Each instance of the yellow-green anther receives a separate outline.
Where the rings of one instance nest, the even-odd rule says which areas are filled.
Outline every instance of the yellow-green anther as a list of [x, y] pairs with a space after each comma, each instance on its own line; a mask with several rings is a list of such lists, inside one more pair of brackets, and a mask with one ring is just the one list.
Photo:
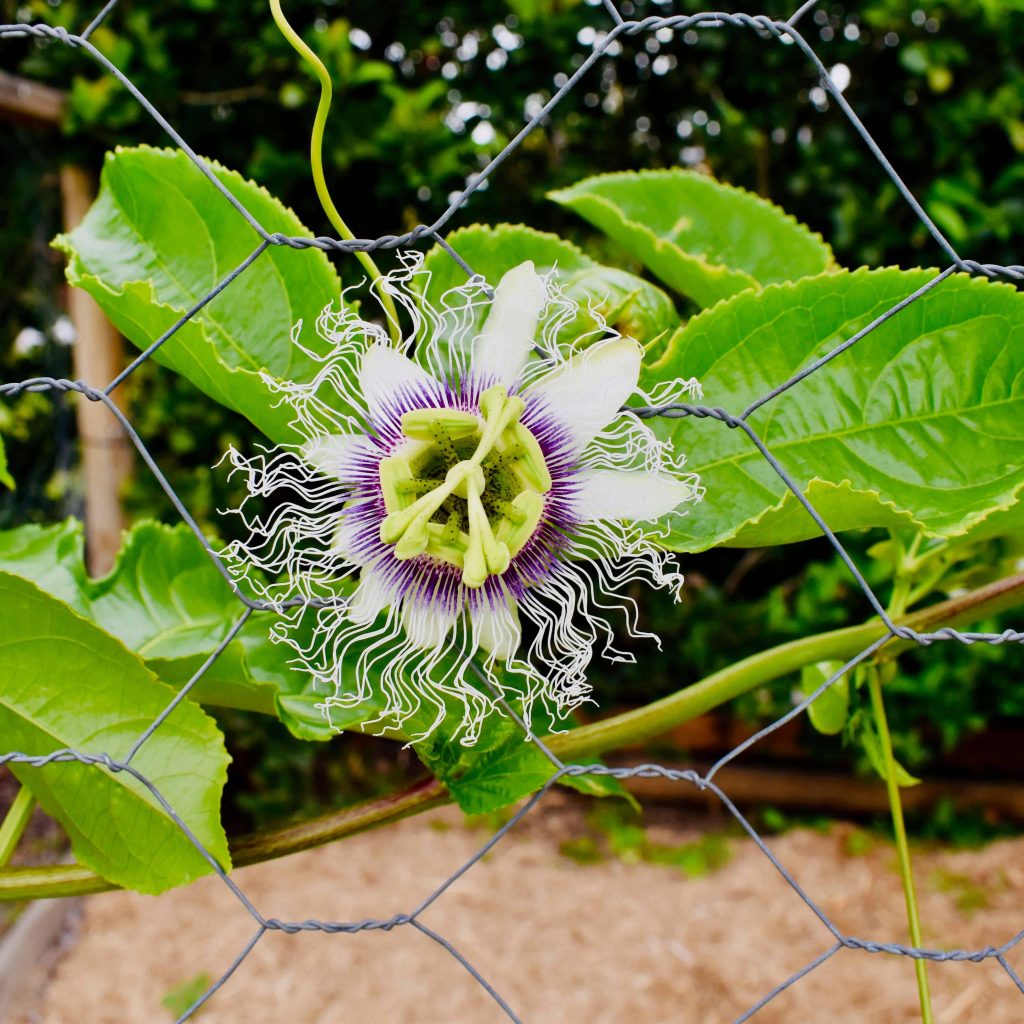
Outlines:
[[[408, 507], [389, 513], [381, 523], [380, 538], [385, 543], [397, 544], [408, 532], [413, 534], [401, 549], [406, 552], [419, 553], [426, 547], [427, 539], [426, 527], [430, 519], [447, 499], [468, 479], [473, 479], [475, 473], [480, 473], [480, 469], [469, 462], [462, 462], [448, 471], [444, 483], [430, 491]], [[413, 554], [405, 554], [398, 557], [413, 557]]]
[[551, 489], [552, 479], [540, 445], [531, 431], [520, 423], [516, 422], [504, 431], [504, 439], [509, 443], [509, 449], [522, 450], [514, 460], [514, 467], [527, 486], [541, 493], [545, 493]]
[[379, 465], [379, 475], [385, 506], [389, 513], [408, 507], [411, 503], [411, 495], [402, 489], [402, 485], [413, 481], [413, 475], [408, 465], [404, 459], [398, 456], [392, 456], [382, 459]]
[[507, 519], [514, 525], [518, 525], [526, 521], [527, 516], [521, 509], [514, 505], [512, 501], [498, 501], [495, 507], [497, 513], [502, 519]]
[[478, 404], [481, 412], [485, 419], [489, 421], [495, 418], [500, 412], [507, 397], [507, 388], [503, 385], [494, 385], [482, 393]]
[[495, 538], [480, 499], [479, 491], [471, 485], [467, 498], [469, 521], [469, 543], [464, 565], [463, 582], [466, 586], [475, 587], [482, 586], [488, 575], [499, 575], [507, 570], [510, 563], [510, 554], [506, 545]]
[[410, 559], [424, 553], [427, 549], [430, 537], [429, 530], [429, 519], [421, 516], [416, 519], [403, 533], [395, 545], [395, 557], [401, 560]]
[[463, 559], [463, 566], [462, 581], [465, 586], [476, 589], [483, 586], [488, 576], [487, 566], [478, 534], [471, 534], [469, 543]]
[[508, 396], [504, 385], [494, 385], [481, 394], [479, 405], [487, 423], [473, 459], [482, 459], [489, 453], [504, 430], [517, 421], [525, 410], [525, 402], [517, 396]]
[[480, 419], [474, 413], [448, 409], [432, 409], [428, 408], [404, 413], [401, 419], [402, 434], [412, 439], [426, 441], [435, 441], [439, 431], [451, 438], [458, 438], [472, 435], [480, 429]]
[[510, 502], [522, 518], [518, 523], [512, 522], [509, 517], [503, 518], [496, 529], [496, 539], [503, 544], [513, 557], [525, 546], [536, 530], [544, 510], [544, 498], [534, 491], [523, 491]]
[[461, 543], [460, 516], [458, 512], [453, 510], [450, 514], [442, 530], [442, 534], [444, 543], [449, 546], [453, 546], [459, 545], [460, 551], [465, 548]]
[[462, 542], [460, 532], [456, 527], [453, 541], [447, 526], [431, 523], [428, 527], [429, 538], [426, 550], [426, 554], [437, 559], [454, 565], [461, 569], [464, 563], [465, 546]]
[[453, 491], [446, 483], [420, 498], [413, 505], [389, 513], [381, 523], [380, 535], [382, 542], [394, 544], [419, 520], [423, 520], [424, 525]]

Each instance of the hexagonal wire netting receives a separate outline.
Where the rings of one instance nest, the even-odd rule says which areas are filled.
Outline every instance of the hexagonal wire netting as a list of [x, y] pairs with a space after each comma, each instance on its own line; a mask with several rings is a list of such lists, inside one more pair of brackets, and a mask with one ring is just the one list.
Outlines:
[[[1008, 629], [1001, 633], [965, 632], [948, 626], [924, 633], [894, 623], [837, 537], [749, 423], [751, 415], [811, 375], [957, 271], [1024, 284], [1024, 266], [987, 264], [961, 258], [900, 178], [796, 25], [819, 0], [809, 0], [784, 22], [766, 16], [715, 12], [626, 20], [611, 0], [601, 0], [612, 24], [580, 66], [432, 224], [422, 224], [404, 234], [346, 241], [328, 237], [291, 237], [267, 231], [122, 72], [89, 42], [89, 37], [117, 5], [110, 0], [79, 36], [46, 24], [0, 25], [0, 38], [50, 39], [88, 54], [120, 82], [252, 228], [259, 241], [252, 253], [102, 389], [89, 382], [39, 377], [0, 385], [0, 394], [13, 397], [25, 392], [76, 392], [90, 400], [103, 403], [119, 423], [185, 523], [192, 529], [238, 598], [243, 613], [204, 664], [119, 760], [108, 753], [62, 749], [43, 755], [13, 751], [0, 755], [0, 763], [36, 767], [73, 763], [134, 777], [178, 826], [253, 919], [256, 931], [225, 972], [178, 1018], [178, 1024], [187, 1020], [226, 983], [267, 931], [349, 933], [411, 926], [442, 946], [490, 996], [512, 1022], [521, 1019], [462, 952], [420, 920], [424, 912], [481, 859], [539, 803], [556, 782], [566, 776], [658, 777], [713, 793], [772, 864], [794, 893], [816, 915], [823, 929], [823, 950], [817, 957], [772, 989], [738, 1018], [736, 1024], [749, 1020], [766, 1004], [843, 949], [936, 961], [996, 961], [1024, 995], [1024, 982], [1009, 963], [1006, 955], [1024, 939], [1024, 929], [1000, 945], [970, 950], [940, 950], [874, 941], [844, 934], [794, 878], [714, 780], [718, 770], [773, 731], [804, 712], [817, 697], [886, 644], [897, 639], [927, 646], [937, 642], [999, 644], [1024, 642], [1024, 632]], [[841, 559], [883, 625], [880, 636], [786, 714], [730, 751], [704, 773], [649, 764], [626, 768], [564, 763], [507, 708], [526, 734], [554, 766], [551, 777], [488, 842], [413, 909], [388, 918], [341, 922], [324, 920], [284, 921], [263, 915], [202, 844], [153, 783], [132, 765], [132, 760], [254, 613], [272, 613], [279, 607], [242, 593], [132, 426], [110, 398], [115, 389], [174, 335], [184, 324], [241, 275], [270, 245], [348, 253], [393, 249], [425, 241], [439, 244], [470, 277], [473, 271], [441, 234], [462, 204], [553, 111], [619, 37], [654, 33], [663, 30], [750, 30], [766, 41], [798, 46], [863, 143], [950, 261], [947, 268], [853, 335], [738, 413], [702, 405], [679, 403], [630, 410], [640, 417], [692, 417], [743, 432], [817, 525]]]

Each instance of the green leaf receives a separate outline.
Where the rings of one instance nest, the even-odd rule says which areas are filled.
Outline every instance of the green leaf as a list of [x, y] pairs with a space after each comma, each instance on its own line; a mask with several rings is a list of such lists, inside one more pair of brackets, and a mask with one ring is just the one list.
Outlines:
[[[865, 716], [861, 720], [856, 731], [856, 736], [863, 748], [873, 769], [884, 782], [888, 779], [885, 754], [880, 737], [869, 719]], [[894, 757], [893, 764], [895, 779], [898, 786], [904, 788], [919, 784], [921, 780], [913, 775], [898, 761]]]
[[[667, 343], [668, 335], [680, 322], [671, 300], [661, 289], [627, 272], [598, 264], [573, 245], [554, 235], [519, 225], [502, 224], [495, 227], [476, 225], [455, 232], [446, 239], [472, 269], [493, 285], [508, 271], [526, 260], [533, 260], [540, 274], [557, 268], [557, 280], [566, 297], [580, 304], [578, 315], [562, 327], [559, 338], [573, 340], [595, 331], [598, 325], [591, 309], [622, 334], [630, 335], [646, 345], [655, 344], [654, 355]], [[439, 245], [428, 253], [424, 266], [432, 274], [424, 295], [427, 301], [437, 306], [445, 292], [466, 283], [466, 274]], [[483, 323], [487, 307], [481, 307], [477, 316], [478, 325]]]
[[[146, 660], [147, 666], [167, 683], [177, 688], [188, 682], [243, 614], [243, 607], [194, 534], [184, 524], [174, 527], [142, 521], [126, 533], [123, 548], [112, 571], [101, 580], [89, 580], [84, 567], [82, 526], [75, 520], [49, 527], [27, 526], [0, 533], [0, 569], [30, 580], [100, 626]], [[251, 710], [280, 717], [293, 734], [302, 739], [328, 740], [334, 733], [317, 706], [324, 696], [315, 692], [308, 675], [289, 664], [294, 652], [287, 646], [270, 642], [271, 612], [254, 612], [235, 639], [226, 647], [189, 693], [190, 699], [200, 703]], [[352, 727], [375, 714], [374, 708], [361, 708], [347, 720]]]
[[[471, 747], [464, 747], [453, 738], [452, 729], [461, 719], [461, 709], [452, 705], [445, 720], [425, 739], [413, 743], [414, 750], [431, 772], [444, 784], [459, 807], [468, 814], [482, 814], [505, 807], [542, 788], [555, 773], [554, 765], [535, 744], [529, 741], [520, 727], [508, 717], [493, 713], [482, 725], [477, 742]], [[565, 776], [558, 783], [591, 796], [618, 796], [633, 801], [619, 780], [608, 776]], [[433, 708], [424, 710], [404, 726], [407, 736], [425, 731], [433, 721]]]
[[[27, 581], [0, 572], [0, 653], [6, 670], [0, 688], [0, 729], [5, 749], [40, 756], [66, 747], [123, 759], [139, 735], [168, 705], [175, 694], [115, 639]], [[76, 858], [116, 884], [154, 894], [210, 872], [208, 863], [147, 790], [126, 772], [113, 773], [102, 767], [67, 763], [38, 768], [14, 764], [10, 767], [48, 813], [58, 819], [68, 832]], [[182, 701], [138, 753], [133, 765], [155, 785], [218, 862], [229, 867], [228, 844], [219, 820], [219, 805], [229, 759], [215, 724], [196, 705]]]
[[[474, 225], [454, 231], [446, 240], [475, 273], [495, 284], [504, 273], [527, 260], [533, 260], [540, 273], [557, 266], [560, 271], [567, 273], [600, 266], [577, 247], [553, 234], [534, 230], [523, 225], [500, 224], [496, 226]], [[434, 246], [427, 254], [423, 267], [432, 274], [425, 295], [435, 305], [445, 292], [467, 284], [467, 274], [441, 246]]]
[[13, 491], [16, 487], [15, 482], [9, 471], [6, 455], [6, 450], [1, 439], [0, 442], [0, 483]]
[[[1018, 528], [1023, 518], [1019, 500], [1024, 478], [1024, 295], [1011, 287], [957, 274], [946, 280], [790, 390], [751, 415], [750, 424], [833, 530], [880, 526], [919, 529], [929, 536], [955, 536]], [[934, 272], [887, 270], [832, 273], [740, 295], [694, 318], [672, 338], [665, 357], [644, 369], [646, 382], [693, 375], [703, 383], [705, 403], [736, 413], [849, 337], [934, 277]], [[671, 439], [707, 488], [705, 499], [686, 516], [672, 516], [667, 544], [676, 549], [698, 551], [717, 545], [756, 546], [788, 543], [818, 535], [818, 527], [742, 431], [709, 419], [649, 420], [660, 437]]]
[[[819, 695], [807, 708], [809, 720], [814, 728], [819, 732], [826, 735], [835, 735], [843, 731], [849, 714], [850, 694], [849, 674], [845, 674]], [[842, 661], [824, 661], [805, 666], [801, 671], [801, 689], [806, 697], [813, 693], [844, 666]]]
[[80, 520], [69, 519], [61, 523], [49, 526], [28, 525], [13, 529], [0, 531], [0, 571], [12, 573], [32, 582], [40, 589], [68, 605], [80, 614], [88, 616], [89, 602], [87, 594], [88, 581], [84, 561], [84, 531]]
[[[99, 196], [80, 226], [53, 243], [70, 257], [66, 273], [70, 283], [88, 290], [122, 333], [140, 348], [147, 347], [258, 247], [259, 238], [241, 215], [181, 151], [139, 147], [106, 154]], [[311, 324], [327, 304], [340, 301], [340, 281], [322, 250], [271, 246], [214, 300], [188, 321], [153, 357], [187, 378], [208, 396], [243, 415], [275, 442], [298, 441], [290, 424], [291, 414], [261, 375], [306, 382], [312, 378], [319, 364], [288, 339], [299, 319]], [[213, 173], [268, 231], [310, 235], [294, 214], [260, 187], [211, 161]]]
[[775, 205], [755, 195], [692, 171], [676, 170], [613, 173], [587, 178], [571, 187], [549, 193], [551, 199], [570, 208], [612, 238], [675, 291], [706, 307], [744, 290], [818, 274], [833, 265], [831, 250], [823, 240]]

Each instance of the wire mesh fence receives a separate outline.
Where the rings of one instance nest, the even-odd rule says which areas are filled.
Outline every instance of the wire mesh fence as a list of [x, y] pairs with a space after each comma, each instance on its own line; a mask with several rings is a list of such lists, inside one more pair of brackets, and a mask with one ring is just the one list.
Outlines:
[[[828, 373], [827, 364], [958, 271], [1017, 284], [1024, 282], [1024, 266], [986, 263], [961, 257], [901, 179], [797, 26], [818, 0], [808, 0], [786, 20], [740, 13], [709, 12], [628, 20], [611, 0], [601, 0], [610, 26], [557, 91], [431, 224], [422, 224], [402, 234], [347, 240], [328, 237], [293, 237], [268, 231], [228, 189], [133, 83], [90, 42], [90, 36], [114, 10], [118, 0], [110, 0], [79, 35], [45, 24], [0, 25], [0, 39], [47, 39], [81, 51], [117, 79], [252, 228], [257, 242], [251, 254], [108, 383], [40, 377], [0, 384], [0, 393], [11, 398], [28, 392], [73, 393], [108, 407], [184, 522], [191, 528], [239, 600], [239, 618], [171, 703], [142, 732], [121, 758], [104, 751], [61, 749], [42, 755], [17, 750], [0, 753], [0, 764], [17, 764], [33, 768], [72, 763], [134, 777], [177, 825], [254, 921], [254, 933], [225, 971], [177, 1020], [183, 1023], [224, 986], [266, 933], [324, 932], [329, 934], [414, 928], [447, 951], [488, 994], [507, 1019], [520, 1021], [515, 1011], [463, 953], [423, 921], [423, 914], [514, 829], [560, 779], [579, 776], [656, 777], [713, 794], [821, 924], [821, 954], [778, 984], [736, 1019], [736, 1024], [753, 1018], [764, 1006], [843, 949], [935, 962], [994, 960], [1024, 995], [1024, 983], [1006, 957], [1024, 938], [1024, 929], [1003, 943], [974, 949], [941, 950], [873, 940], [845, 933], [799, 883], [714, 779], [720, 769], [807, 709], [825, 691], [893, 640], [924, 646], [943, 643], [1000, 645], [1024, 643], [1024, 633], [1010, 628], [1000, 633], [962, 631], [947, 625], [925, 633], [894, 622], [849, 553], [751, 423], [751, 416], [815, 373]], [[133, 763], [138, 752], [204, 675], [252, 615], [272, 615], [303, 600], [275, 604], [243, 593], [128, 419], [111, 399], [116, 389], [164, 344], [174, 344], [175, 332], [238, 278], [272, 246], [352, 253], [436, 243], [471, 277], [474, 271], [445, 239], [444, 231], [466, 201], [553, 112], [602, 57], [615, 54], [616, 39], [661, 31], [753, 31], [768, 44], [797, 46], [862, 143], [944, 253], [949, 266], [855, 334], [739, 412], [684, 402], [629, 410], [641, 418], [690, 417], [706, 423], [707, 430], [739, 430], [766, 461], [830, 543], [879, 618], [879, 636], [783, 716], [737, 746], [702, 773], [650, 764], [620, 769], [591, 764], [565, 764], [511, 712], [527, 736], [553, 765], [552, 777], [483, 846], [414, 908], [392, 916], [351, 921], [310, 920], [286, 921], [265, 914], [208, 851], [159, 790]]]

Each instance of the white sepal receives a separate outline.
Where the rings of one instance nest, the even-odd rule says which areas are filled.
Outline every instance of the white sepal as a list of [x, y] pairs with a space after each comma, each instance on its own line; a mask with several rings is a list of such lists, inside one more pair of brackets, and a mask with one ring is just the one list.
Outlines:
[[322, 472], [345, 482], [350, 480], [353, 472], [352, 463], [353, 457], [361, 452], [366, 453], [372, 452], [372, 444], [365, 436], [356, 434], [335, 434], [316, 437], [306, 442], [301, 449], [302, 458]]
[[504, 603], [492, 603], [485, 598], [471, 606], [471, 619], [474, 637], [478, 647], [498, 661], [505, 662], [513, 655], [520, 645], [522, 634], [517, 608], [513, 599], [509, 597]]
[[636, 388], [643, 354], [640, 345], [631, 338], [613, 338], [593, 345], [570, 357], [566, 362], [540, 378], [528, 388], [527, 395], [538, 397], [571, 435], [575, 452], [580, 452], [610, 423], [626, 400]]
[[415, 647], [426, 649], [440, 648], [444, 644], [455, 627], [456, 611], [453, 604], [449, 609], [444, 604], [426, 599], [417, 599], [407, 595], [402, 601], [401, 610], [402, 623], [408, 640]]
[[384, 343], [376, 343], [366, 351], [362, 358], [359, 375], [360, 389], [370, 417], [378, 425], [388, 424], [398, 428], [404, 400], [411, 396], [426, 396], [428, 401], [435, 400], [440, 388], [435, 378], [425, 370], [399, 351]]
[[473, 341], [472, 370], [482, 381], [504, 384], [509, 387], [519, 379], [534, 344], [540, 312], [544, 305], [546, 293], [544, 281], [536, 272], [532, 261], [527, 261], [505, 273], [499, 282], [482, 333]]
[[653, 521], [675, 510], [679, 505], [697, 497], [693, 481], [645, 471], [590, 470], [579, 473], [576, 478], [578, 489], [573, 497], [573, 509], [581, 521], [616, 520]]

